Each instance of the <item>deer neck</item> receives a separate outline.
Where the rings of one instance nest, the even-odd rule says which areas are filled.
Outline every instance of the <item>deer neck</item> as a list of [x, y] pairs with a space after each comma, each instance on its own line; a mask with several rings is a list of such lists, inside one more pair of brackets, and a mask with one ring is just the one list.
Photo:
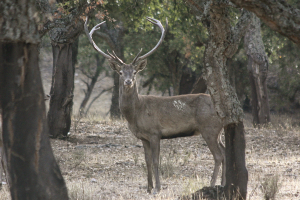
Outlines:
[[123, 115], [129, 123], [133, 122], [135, 118], [135, 116], [136, 110], [139, 104], [139, 99], [137, 87], [137, 84], [135, 83], [132, 88], [129, 88], [125, 87], [122, 81], [120, 81], [119, 90], [119, 102], [120, 110]]

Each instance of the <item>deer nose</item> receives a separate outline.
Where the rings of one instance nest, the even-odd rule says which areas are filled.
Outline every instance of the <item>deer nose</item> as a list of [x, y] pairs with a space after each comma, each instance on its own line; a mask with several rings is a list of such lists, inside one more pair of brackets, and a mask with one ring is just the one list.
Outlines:
[[131, 85], [132, 84], [132, 80], [131, 79], [127, 79], [126, 81], [125, 79], [125, 85]]

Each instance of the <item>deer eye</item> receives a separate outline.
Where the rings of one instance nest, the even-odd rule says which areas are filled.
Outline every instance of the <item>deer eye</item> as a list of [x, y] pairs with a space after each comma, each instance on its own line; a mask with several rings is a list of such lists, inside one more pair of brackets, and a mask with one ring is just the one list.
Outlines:
[[133, 74], [136, 75], [137, 73], [137, 71], [133, 71]]
[[124, 73], [121, 71], [119, 71], [119, 74], [122, 75]]

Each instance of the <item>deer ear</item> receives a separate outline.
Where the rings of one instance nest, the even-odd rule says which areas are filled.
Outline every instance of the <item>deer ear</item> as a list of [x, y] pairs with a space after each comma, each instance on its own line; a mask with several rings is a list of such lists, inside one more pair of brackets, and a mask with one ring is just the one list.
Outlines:
[[146, 59], [139, 61], [135, 68], [135, 70], [138, 71], [136, 72], [141, 71], [146, 67], [147, 63], [147, 59]]
[[113, 61], [109, 61], [109, 64], [111, 68], [112, 69], [118, 73], [120, 73], [121, 69], [121, 68], [118, 64], [118, 63]]

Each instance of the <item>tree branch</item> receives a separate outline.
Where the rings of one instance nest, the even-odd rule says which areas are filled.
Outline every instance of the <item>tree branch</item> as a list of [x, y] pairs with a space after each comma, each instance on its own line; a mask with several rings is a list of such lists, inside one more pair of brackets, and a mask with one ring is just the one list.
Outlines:
[[289, 5], [286, 1], [282, 0], [231, 0], [234, 4], [238, 6], [246, 9], [254, 13], [265, 23], [273, 30], [287, 37], [295, 43], [300, 45], [300, 10]]
[[238, 22], [237, 22], [236, 26], [231, 28], [231, 39], [230, 44], [227, 48], [225, 52], [225, 54], [227, 58], [231, 58], [236, 52], [237, 50], [241, 39], [245, 34], [247, 30], [247, 28], [251, 22], [252, 16], [253, 14], [250, 12], [244, 9], [243, 10]]

